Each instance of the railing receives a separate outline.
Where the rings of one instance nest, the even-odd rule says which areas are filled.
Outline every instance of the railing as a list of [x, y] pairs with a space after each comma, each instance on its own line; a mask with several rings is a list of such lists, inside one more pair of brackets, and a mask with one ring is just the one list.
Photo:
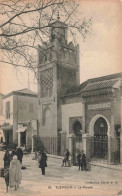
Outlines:
[[118, 137], [114, 139], [111, 139], [110, 144], [112, 150], [111, 153], [111, 163], [114, 164], [119, 164], [120, 162], [120, 137]]
[[104, 163], [108, 163], [108, 159], [109, 157], [107, 156], [110, 156], [110, 164], [116, 165], [114, 164], [120, 164], [120, 137], [117, 137], [113, 139], [111, 137], [109, 140], [107, 136], [104, 136], [106, 137], [100, 136], [101, 137], [94, 136], [91, 141], [91, 161], [94, 162]]
[[57, 137], [41, 137], [41, 141], [42, 141], [45, 147], [47, 153], [54, 155], [58, 154], [57, 153]]

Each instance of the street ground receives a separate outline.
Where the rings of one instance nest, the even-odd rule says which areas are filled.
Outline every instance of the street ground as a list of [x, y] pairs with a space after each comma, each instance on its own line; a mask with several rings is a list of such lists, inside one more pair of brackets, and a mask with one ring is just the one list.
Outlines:
[[[32, 160], [32, 155], [24, 155], [23, 162], [23, 166], [27, 168], [22, 170], [22, 180], [20, 186], [20, 187], [17, 191], [13, 191], [15, 190], [9, 188], [9, 192], [7, 194], [5, 185], [4, 178], [0, 178], [0, 195], [2, 196], [6, 195], [8, 196], [12, 195], [27, 196], [68, 196], [87, 196], [85, 195], [92, 196], [104, 196], [122, 195], [122, 191], [121, 193], [122, 187], [122, 174], [121, 170], [120, 172], [113, 170], [108, 169], [106, 173], [101, 170], [83, 171], [78, 171], [78, 167], [74, 166], [70, 167], [61, 167], [62, 163], [60, 159], [58, 160], [55, 158], [48, 157], [48, 161], [47, 162], [48, 166], [46, 169], [46, 174], [44, 177], [41, 173], [41, 169], [38, 167], [38, 163], [36, 160]], [[1, 160], [1, 165], [3, 165], [2, 158], [0, 154]]]

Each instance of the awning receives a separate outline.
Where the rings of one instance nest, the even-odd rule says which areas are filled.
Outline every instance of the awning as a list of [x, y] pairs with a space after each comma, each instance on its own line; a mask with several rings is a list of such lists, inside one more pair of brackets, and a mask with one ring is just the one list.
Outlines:
[[15, 132], [19, 132], [18, 133], [26, 131], [27, 127], [28, 126], [23, 126], [25, 127], [21, 127]]
[[7, 126], [3, 127], [4, 126], [1, 127], [3, 131], [12, 131], [13, 130], [13, 126], [11, 125]]
[[3, 132], [4, 131], [0, 129], [0, 139], [3, 138], [3, 142], [5, 142], [5, 137]]

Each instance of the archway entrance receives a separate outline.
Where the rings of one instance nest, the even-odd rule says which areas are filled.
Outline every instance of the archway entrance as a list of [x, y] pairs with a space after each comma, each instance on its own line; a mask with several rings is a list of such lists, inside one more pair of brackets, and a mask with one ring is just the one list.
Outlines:
[[24, 147], [25, 145], [26, 147], [26, 131], [22, 132], [20, 134], [20, 146]]
[[77, 120], [75, 120], [72, 127], [74, 135], [75, 135], [75, 138], [71, 141], [73, 141], [72, 146], [73, 144], [72, 153], [71, 151], [73, 158], [72, 156], [73, 160], [73, 165], [76, 165], [77, 161], [76, 160], [76, 156], [79, 152], [80, 151], [82, 150], [82, 134], [81, 129], [82, 131], [82, 126], [80, 122]]
[[83, 121], [82, 123], [82, 116], [78, 116], [74, 117], [69, 117], [69, 149], [72, 155], [72, 161], [73, 165], [76, 165], [77, 161], [76, 163], [76, 157], [78, 152], [82, 150], [82, 125]]
[[76, 121], [73, 125], [74, 134], [76, 135], [76, 140], [78, 141], [82, 141], [82, 137], [81, 133], [82, 127], [80, 122], [76, 120]]
[[94, 142], [93, 140], [94, 144], [94, 157], [103, 159], [107, 159], [108, 155], [108, 133], [107, 135], [108, 130], [108, 126], [106, 121], [103, 117], [99, 117], [96, 121], [94, 125]]

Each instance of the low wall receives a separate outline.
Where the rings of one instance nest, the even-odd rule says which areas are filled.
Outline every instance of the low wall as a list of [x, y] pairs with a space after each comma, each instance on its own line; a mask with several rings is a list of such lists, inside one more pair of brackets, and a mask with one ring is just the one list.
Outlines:
[[61, 164], [62, 164], [62, 162], [64, 158], [63, 156], [59, 156], [48, 154], [47, 153], [48, 160], [52, 160], [50, 161], [55, 162]]
[[[110, 174], [112, 170], [116, 170], [114, 171], [120, 173], [121, 170], [122, 172], [122, 165], [110, 165], [106, 164], [94, 163], [91, 162], [89, 163], [91, 167], [91, 171], [98, 170], [98, 171], [102, 170], [104, 172], [108, 172], [108, 176], [109, 174], [109, 172]], [[50, 159], [52, 161], [56, 162], [61, 164], [63, 159], [65, 158], [63, 156], [59, 156], [47, 154], [49, 160]]]

